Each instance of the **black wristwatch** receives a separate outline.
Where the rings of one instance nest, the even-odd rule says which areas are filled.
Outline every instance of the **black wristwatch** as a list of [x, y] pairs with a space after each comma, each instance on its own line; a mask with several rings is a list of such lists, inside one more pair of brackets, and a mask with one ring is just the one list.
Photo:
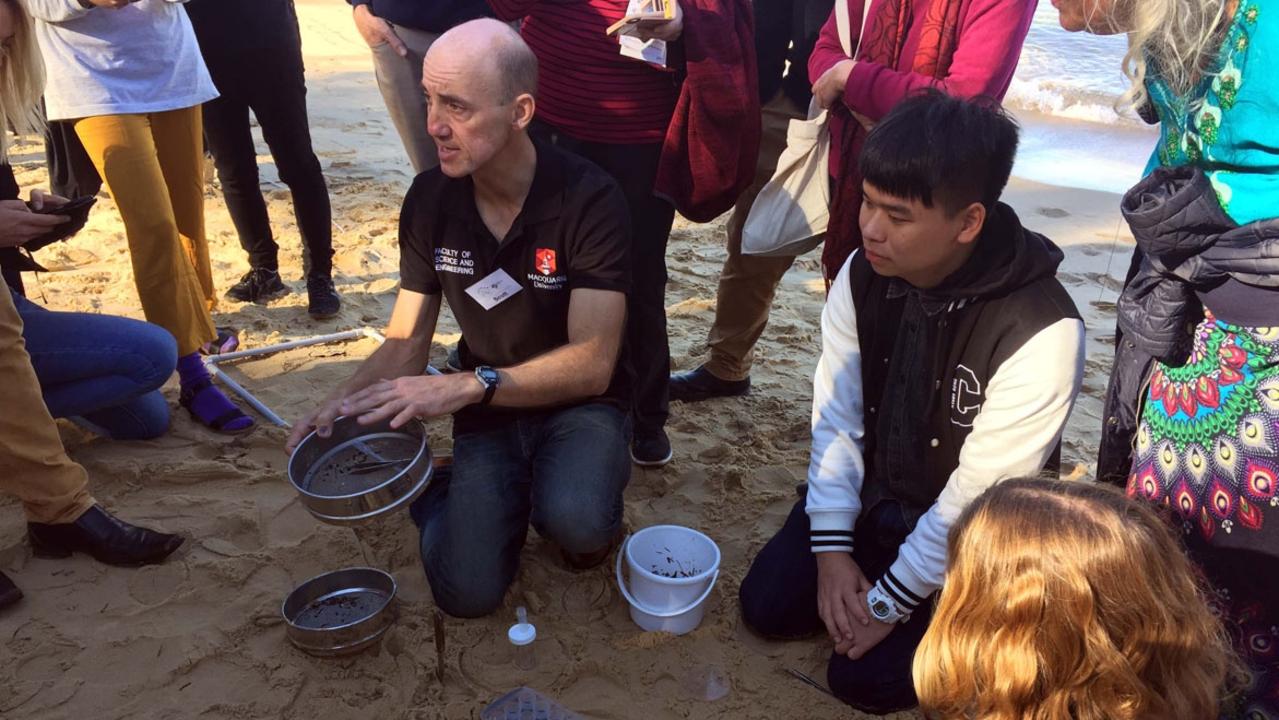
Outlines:
[[480, 366], [475, 369], [474, 373], [476, 378], [483, 386], [485, 390], [484, 395], [479, 404], [483, 406], [490, 403], [500, 383], [500, 375], [497, 370], [489, 366]]

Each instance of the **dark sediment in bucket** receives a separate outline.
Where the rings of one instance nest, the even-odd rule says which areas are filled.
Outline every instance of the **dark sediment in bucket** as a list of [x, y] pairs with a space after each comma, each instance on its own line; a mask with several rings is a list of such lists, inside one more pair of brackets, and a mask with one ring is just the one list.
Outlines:
[[655, 575], [670, 579], [699, 577], [703, 571], [699, 569], [694, 561], [683, 561], [676, 559], [669, 548], [662, 548], [662, 561], [650, 565], [650, 571]]

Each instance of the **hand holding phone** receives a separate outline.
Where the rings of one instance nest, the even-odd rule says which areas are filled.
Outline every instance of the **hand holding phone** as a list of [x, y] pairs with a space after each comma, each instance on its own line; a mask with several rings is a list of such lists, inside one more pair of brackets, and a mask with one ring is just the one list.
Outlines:
[[[78, 198], [71, 200], [58, 199], [63, 201], [58, 203], [51, 202], [50, 198], [57, 197], [45, 195], [42, 204], [33, 199], [28, 205], [31, 212], [44, 215], [62, 215], [72, 217], [82, 214], [81, 211], [91, 207], [96, 203], [96, 198], [91, 196]], [[83, 213], [87, 218], [87, 212]]]
[[63, 215], [33, 213], [21, 200], [0, 201], [0, 247], [14, 247], [23, 245], [43, 235], [55, 230], [60, 226], [70, 221], [70, 217]]
[[[81, 230], [87, 222], [90, 210], [96, 202], [96, 197], [90, 196], [73, 199], [57, 205], [49, 201], [48, 196], [38, 197], [28, 204], [30, 215], [43, 218], [60, 218], [57, 224], [40, 235], [24, 243], [24, 247], [33, 252], [55, 242], [67, 239]], [[39, 204], [39, 208], [34, 207]]]

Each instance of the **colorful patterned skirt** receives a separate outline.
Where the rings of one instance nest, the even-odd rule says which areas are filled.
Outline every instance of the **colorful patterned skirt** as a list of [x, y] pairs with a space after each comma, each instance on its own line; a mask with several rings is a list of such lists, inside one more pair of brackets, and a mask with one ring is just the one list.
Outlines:
[[1252, 672], [1251, 685], [1223, 717], [1253, 720], [1279, 720], [1279, 443], [1279, 328], [1247, 328], [1229, 325], [1207, 313], [1197, 329], [1192, 356], [1183, 367], [1157, 366], [1143, 401], [1134, 466], [1127, 488], [1129, 494], [1167, 507], [1180, 524], [1188, 551], [1216, 592], [1214, 601], [1240, 654]]

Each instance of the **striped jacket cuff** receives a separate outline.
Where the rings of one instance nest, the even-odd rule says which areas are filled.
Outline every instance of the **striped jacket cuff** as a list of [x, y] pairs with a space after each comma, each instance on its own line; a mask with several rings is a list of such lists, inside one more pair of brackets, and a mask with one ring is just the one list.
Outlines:
[[815, 553], [828, 552], [853, 552], [853, 530], [856, 520], [856, 513], [843, 510], [817, 510], [809, 513], [811, 550]]
[[849, 530], [810, 530], [810, 543], [812, 552], [816, 553], [827, 552], [853, 552], [853, 532]]
[[911, 614], [926, 598], [920, 596], [905, 586], [893, 573], [890, 568], [876, 583], [880, 591], [893, 599], [897, 606], [899, 611], [905, 614]]

